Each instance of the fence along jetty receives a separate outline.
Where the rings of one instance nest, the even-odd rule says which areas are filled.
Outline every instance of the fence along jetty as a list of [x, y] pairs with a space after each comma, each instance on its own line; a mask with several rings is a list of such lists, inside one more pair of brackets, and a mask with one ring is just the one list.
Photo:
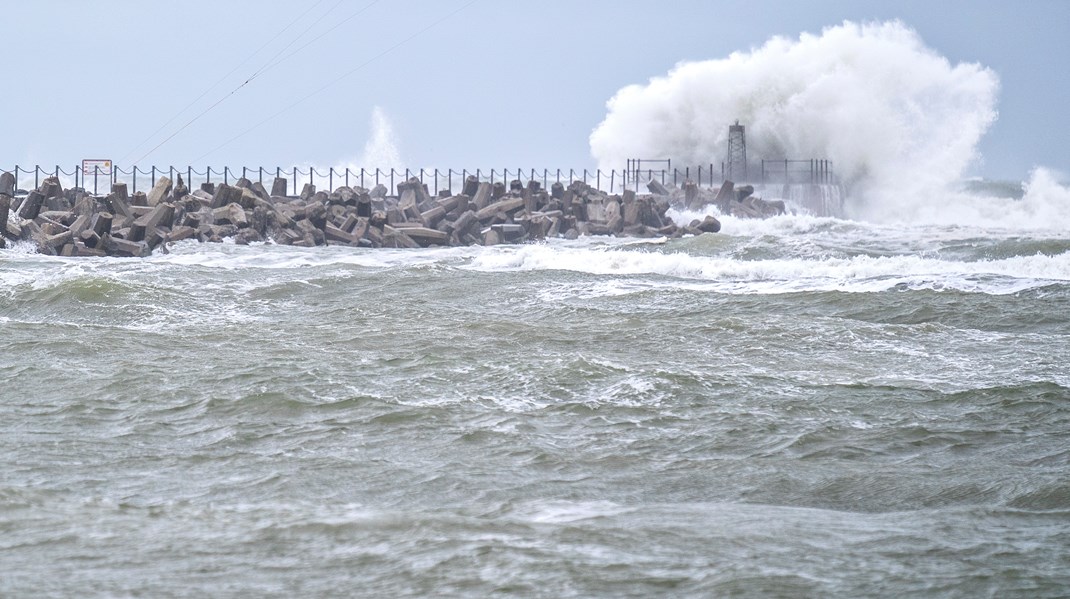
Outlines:
[[579, 180], [553, 183], [548, 191], [536, 180], [491, 183], [469, 175], [459, 195], [445, 190], [432, 197], [426, 185], [415, 177], [398, 184], [392, 196], [383, 184], [370, 189], [342, 186], [328, 193], [306, 183], [299, 195], [287, 195], [288, 179], [276, 176], [270, 191], [262, 184], [242, 177], [232, 185], [207, 182], [191, 192], [181, 178], [159, 177], [148, 192], [128, 193], [126, 182], [114, 181], [108, 195], [91, 195], [81, 188], [64, 189], [57, 177], [46, 178], [32, 192], [17, 191], [15, 177], [7, 172], [0, 174], [0, 248], [9, 241], [29, 241], [43, 254], [66, 256], [105, 256], [144, 257], [172, 242], [192, 239], [215, 243], [230, 238], [239, 244], [270, 241], [280, 245], [302, 246], [339, 245], [368, 248], [400, 248], [515, 243], [558, 237], [574, 239], [586, 234], [640, 237], [676, 237], [719, 232], [721, 224], [713, 215], [680, 226], [665, 214], [673, 206], [699, 211], [716, 205], [723, 214], [760, 218], [784, 213], [784, 202], [769, 202], [753, 196], [753, 187], [724, 182], [718, 189], [704, 188], [689, 179], [678, 188], [653, 180], [648, 182], [649, 195], [630, 190], [612, 196]]

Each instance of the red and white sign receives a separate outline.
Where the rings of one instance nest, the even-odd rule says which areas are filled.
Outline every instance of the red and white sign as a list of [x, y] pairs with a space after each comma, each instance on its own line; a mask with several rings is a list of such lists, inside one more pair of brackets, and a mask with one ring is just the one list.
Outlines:
[[109, 159], [83, 159], [82, 164], [82, 170], [83, 176], [99, 175], [102, 176], [112, 176], [113, 161]]

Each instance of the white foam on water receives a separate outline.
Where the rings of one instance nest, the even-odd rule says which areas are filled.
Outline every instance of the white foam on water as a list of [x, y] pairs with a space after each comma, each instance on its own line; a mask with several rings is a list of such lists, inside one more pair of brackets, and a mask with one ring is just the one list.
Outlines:
[[539, 501], [527, 503], [518, 507], [513, 514], [515, 518], [526, 521], [539, 524], [564, 524], [599, 518], [616, 516], [636, 511], [632, 508], [606, 501], [576, 501], [554, 500], [552, 501]]
[[[700, 256], [679, 252], [646, 251], [623, 248], [565, 248], [546, 245], [527, 245], [505, 251], [487, 252], [476, 256], [467, 268], [489, 272], [561, 270], [608, 276], [656, 276], [662, 279], [632, 283], [632, 290], [640, 286], [675, 286], [677, 278], [691, 284], [702, 280], [710, 291], [725, 293], [782, 293], [814, 291], [877, 292], [896, 288], [948, 290], [1003, 294], [1070, 281], [1070, 254], [1021, 256], [997, 260], [955, 261], [917, 255], [873, 256], [866, 255], [841, 258], [786, 258], [762, 260], [745, 260], [716, 256]], [[605, 288], [604, 295], [621, 295], [623, 287], [615, 284]], [[592, 293], [589, 285], [582, 293]]]

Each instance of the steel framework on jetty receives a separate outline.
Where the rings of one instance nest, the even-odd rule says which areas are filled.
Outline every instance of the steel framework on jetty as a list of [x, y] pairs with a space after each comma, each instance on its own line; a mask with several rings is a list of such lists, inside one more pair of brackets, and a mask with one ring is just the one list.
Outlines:
[[[712, 187], [728, 181], [740, 184], [838, 184], [831, 159], [762, 159], [753, 162], [748, 161], [745, 126], [736, 121], [729, 129], [726, 158], [719, 166], [719, 172], [715, 170], [715, 163], [683, 167], [682, 174], [684, 180], [693, 180], [693, 173], [699, 185], [703, 184], [703, 171], [705, 166], [706, 182]], [[628, 159], [625, 171], [626, 185], [661, 178], [661, 182], [665, 184], [664, 174], [671, 171], [673, 184], [677, 182], [682, 170], [672, 167], [672, 159]]]

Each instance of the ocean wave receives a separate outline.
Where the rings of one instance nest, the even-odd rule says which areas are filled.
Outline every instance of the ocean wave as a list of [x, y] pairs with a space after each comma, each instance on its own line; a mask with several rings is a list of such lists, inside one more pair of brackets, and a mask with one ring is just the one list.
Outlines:
[[[705, 282], [704, 289], [713, 292], [739, 294], [763, 294], [817, 291], [878, 292], [893, 290], [948, 290], [995, 294], [1008, 294], [1070, 281], [1070, 254], [1018, 256], [994, 260], [954, 261], [912, 255], [890, 256], [855, 256], [846, 258], [743, 260], [713, 256], [700, 256], [674, 251], [671, 245], [662, 252], [630, 249], [564, 248], [541, 245], [529, 245], [506, 251], [487, 252], [475, 257], [466, 268], [488, 272], [564, 270], [596, 275], [655, 276], [660, 278], [636, 283], [637, 286], [674, 286], [678, 279], [693, 287], [695, 281]], [[611, 292], [620, 293], [619, 285]]]

